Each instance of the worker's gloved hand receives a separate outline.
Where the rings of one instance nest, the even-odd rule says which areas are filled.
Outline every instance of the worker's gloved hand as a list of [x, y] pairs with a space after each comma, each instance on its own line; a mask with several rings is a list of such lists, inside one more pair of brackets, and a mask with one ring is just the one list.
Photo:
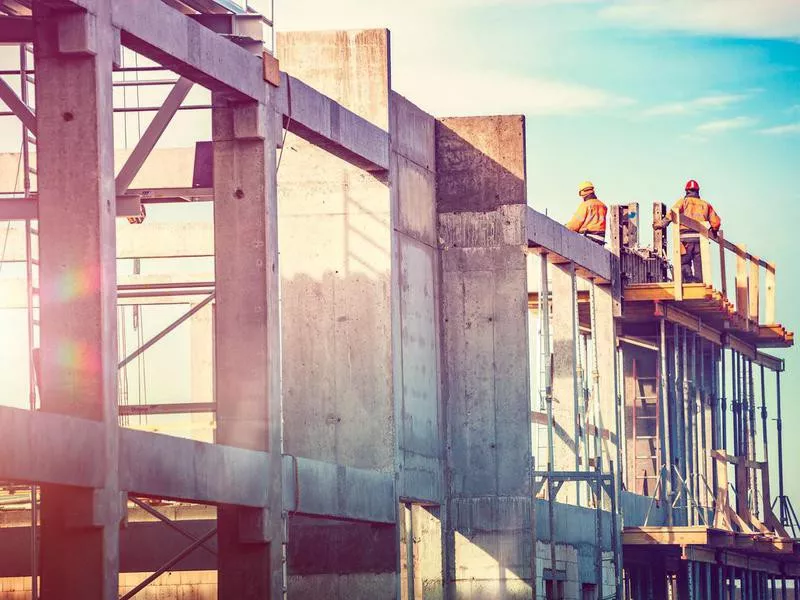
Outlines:
[[710, 235], [712, 239], [717, 239], [718, 237], [718, 231], [713, 229], [710, 230]]

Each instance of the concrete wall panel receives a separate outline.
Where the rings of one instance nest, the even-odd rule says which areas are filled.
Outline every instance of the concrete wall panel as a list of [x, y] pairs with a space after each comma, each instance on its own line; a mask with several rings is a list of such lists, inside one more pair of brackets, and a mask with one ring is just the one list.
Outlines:
[[[285, 453], [351, 466], [393, 473], [396, 468], [396, 449], [392, 328], [393, 212], [387, 178], [370, 175], [289, 134], [285, 143], [279, 170], [279, 239], [281, 252]], [[395, 526], [383, 526], [379, 537], [349, 523], [307, 521], [299, 531], [295, 526], [289, 568], [289, 591], [292, 598], [394, 598], [397, 587], [398, 545]], [[358, 32], [279, 33], [277, 43], [283, 68], [362, 117], [387, 130], [389, 122], [389, 61], [388, 31], [378, 30]], [[380, 569], [374, 569], [360, 558], [386, 557]]]
[[389, 32], [386, 28], [358, 31], [278, 32], [276, 38], [276, 45], [281, 66], [289, 73], [311, 85], [316, 89], [384, 130], [389, 129], [389, 92], [391, 86], [389, 63]]
[[533, 577], [531, 467], [526, 236], [525, 238], [524, 121], [520, 117], [449, 118], [437, 123], [437, 172], [439, 227], [442, 249], [442, 320], [448, 445], [449, 501], [445, 527], [450, 540], [446, 560], [448, 585], [458, 598], [531, 598]]

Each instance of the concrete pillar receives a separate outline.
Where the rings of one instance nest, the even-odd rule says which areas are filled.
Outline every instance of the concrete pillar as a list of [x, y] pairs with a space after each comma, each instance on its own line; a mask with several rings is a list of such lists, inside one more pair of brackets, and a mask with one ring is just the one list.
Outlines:
[[446, 521], [446, 586], [449, 597], [494, 598], [531, 598], [535, 574], [532, 521], [530, 392], [528, 345], [527, 264], [524, 121], [522, 117], [445, 118], [437, 123], [437, 166], [439, 233], [443, 246], [442, 317], [448, 455], [448, 497]]
[[413, 553], [415, 579], [415, 593], [414, 600], [442, 600], [444, 596], [442, 527], [439, 509], [415, 504], [412, 508], [412, 516], [414, 549]]
[[219, 94], [213, 97], [212, 130], [214, 145], [214, 207], [216, 302], [215, 338], [217, 418], [217, 443], [271, 452], [268, 506], [264, 510], [222, 505], [218, 508], [219, 596], [220, 600], [280, 598], [282, 594], [282, 537], [280, 375], [280, 332], [278, 302], [277, 195], [275, 165], [279, 130], [272, 97], [273, 89], [268, 86], [268, 104], [249, 103], [232, 104]]
[[[393, 308], [396, 297], [392, 194], [387, 176], [367, 173], [294, 136], [288, 134], [279, 170], [279, 214], [280, 222], [285, 450], [289, 454], [395, 474], [398, 456], [395, 355], [397, 322]], [[399, 539], [397, 527], [361, 525], [291, 516], [291, 531], [302, 531], [302, 537], [292, 537], [289, 558], [289, 595], [293, 598], [318, 598], [323, 593], [332, 598], [395, 598], [399, 593]], [[385, 29], [353, 32], [303, 32], [279, 34], [277, 44], [282, 68], [379, 127], [388, 130], [390, 118], [389, 35]], [[420, 393], [418, 421], [413, 422], [425, 448], [425, 433], [436, 425], [427, 423], [436, 400], [427, 396], [431, 378], [429, 374], [407, 389], [410, 403], [412, 394]], [[415, 248], [412, 287], [425, 285], [424, 269], [433, 269], [420, 245]], [[419, 303], [419, 323], [410, 324], [412, 335], [430, 320], [427, 303]], [[435, 487], [435, 478], [420, 470], [420, 488]], [[419, 337], [421, 357], [431, 356], [429, 338]], [[431, 472], [430, 465], [422, 456], [418, 464]], [[305, 490], [309, 494], [328, 494], [329, 490]], [[351, 552], [352, 545], [360, 545], [366, 552]], [[409, 356], [409, 365], [417, 364], [418, 356]], [[337, 554], [337, 560], [325, 560], [329, 553]]]
[[106, 435], [103, 455], [85, 458], [104, 463], [104, 484], [96, 490], [42, 485], [41, 514], [41, 597], [47, 598], [112, 600], [118, 598], [118, 533], [123, 504], [118, 485], [116, 284], [114, 167], [112, 121], [112, 61], [114, 40], [109, 2], [98, 2], [97, 14], [54, 12], [35, 2], [36, 102], [37, 107], [41, 306], [41, 410], [104, 422]]
[[392, 351], [397, 445], [398, 496], [438, 505], [443, 502], [443, 437], [441, 413], [440, 340], [439, 320], [440, 268], [437, 231], [435, 163], [435, 119], [393, 91], [390, 106], [392, 238]]
[[601, 443], [601, 453], [603, 465], [603, 471], [608, 472], [612, 460], [617, 473], [619, 462], [618, 451], [619, 447], [616, 428], [617, 378], [616, 360], [616, 329], [613, 312], [612, 286], [595, 285], [595, 321], [597, 331], [593, 331], [592, 335], [601, 342], [597, 345], [597, 367], [599, 374], [600, 427], [604, 433]]
[[[553, 375], [554, 461], [553, 469], [560, 471], [579, 471], [581, 467], [576, 461], [578, 454], [578, 438], [576, 434], [577, 413], [576, 398], [577, 387], [576, 364], [576, 344], [575, 337], [578, 331], [575, 308], [577, 290], [574, 264], [562, 266], [554, 266], [549, 270], [551, 279], [552, 311], [550, 330], [553, 343]], [[556, 498], [559, 502], [576, 503], [578, 486], [575, 482], [566, 482]], [[538, 462], [542, 465], [546, 463], [547, 457], [539, 457]]]

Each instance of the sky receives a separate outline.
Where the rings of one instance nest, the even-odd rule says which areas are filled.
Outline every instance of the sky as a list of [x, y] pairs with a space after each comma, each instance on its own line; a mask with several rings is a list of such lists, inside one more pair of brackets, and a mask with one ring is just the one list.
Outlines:
[[[390, 28], [393, 88], [430, 113], [439, 116], [522, 114], [526, 115], [528, 202], [536, 209], [565, 222], [577, 205], [577, 185], [587, 178], [595, 183], [599, 197], [609, 204], [639, 202], [645, 216], [655, 200], [670, 205], [681, 195], [687, 179], [698, 179], [703, 196], [720, 212], [727, 237], [777, 265], [778, 319], [794, 330], [800, 329], [800, 314], [793, 299], [800, 297], [800, 270], [795, 259], [796, 225], [800, 219], [800, 3], [795, 0], [466, 0], [276, 0], [275, 18], [278, 30]], [[800, 350], [773, 351], [787, 360], [787, 371], [782, 378], [785, 471], [788, 492], [800, 508], [800, 437], [791, 434], [800, 424]], [[775, 422], [769, 422], [773, 494], [777, 491]], [[767, 384], [769, 417], [775, 418], [774, 377]]]
[[[800, 16], [800, 2], [792, 0], [439, 0], [275, 0], [275, 21], [279, 30], [388, 27], [392, 34], [392, 87], [435, 116], [521, 114], [527, 117], [527, 169], [529, 205], [565, 222], [577, 205], [577, 185], [587, 178], [595, 183], [599, 197], [609, 204], [639, 202], [646, 216], [653, 201], [672, 203], [680, 196], [686, 179], [698, 179], [704, 195], [721, 214], [727, 238], [747, 245], [750, 251], [777, 263], [778, 319], [793, 330], [800, 328], [800, 317], [793, 300], [800, 296], [800, 271], [795, 260], [795, 225], [800, 222]], [[800, 437], [791, 434], [800, 424], [800, 350], [774, 352], [788, 360], [783, 380], [787, 488], [800, 509]], [[167, 131], [162, 145], [181, 145], [180, 127], [205, 140], [209, 135], [208, 119], [184, 112]], [[117, 145], [131, 145], [147, 122], [134, 115], [116, 123]], [[5, 117], [0, 120], [0, 153], [18, 150], [17, 127]], [[155, 332], [167, 317], [154, 315], [148, 319], [147, 330]], [[0, 48], [0, 67], [8, 68], [17, 58]], [[209, 95], [198, 89], [189, 98], [190, 103], [206, 103]], [[151, 87], [139, 101], [157, 105]], [[771, 395], [770, 417], [776, 416]], [[127, 127], [132, 142], [124, 143]]]

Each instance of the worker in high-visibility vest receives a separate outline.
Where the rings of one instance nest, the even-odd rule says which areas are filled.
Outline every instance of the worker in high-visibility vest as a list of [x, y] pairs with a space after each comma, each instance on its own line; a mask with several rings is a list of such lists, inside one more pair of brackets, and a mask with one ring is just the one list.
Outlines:
[[601, 245], [605, 244], [605, 237], [607, 206], [596, 197], [594, 185], [589, 181], [585, 181], [579, 187], [579, 193], [582, 201], [575, 213], [566, 226], [569, 229], [584, 235], [589, 239]]
[[[721, 226], [721, 219], [710, 203], [700, 197], [700, 186], [696, 180], [690, 180], [686, 183], [684, 197], [678, 200], [663, 220], [659, 223], [654, 223], [654, 228], [663, 228], [669, 225], [675, 215], [682, 214], [708, 227], [711, 235], [715, 237]], [[700, 249], [700, 234], [681, 224], [680, 230], [681, 248], [681, 269], [683, 283], [703, 282], [702, 263]]]

